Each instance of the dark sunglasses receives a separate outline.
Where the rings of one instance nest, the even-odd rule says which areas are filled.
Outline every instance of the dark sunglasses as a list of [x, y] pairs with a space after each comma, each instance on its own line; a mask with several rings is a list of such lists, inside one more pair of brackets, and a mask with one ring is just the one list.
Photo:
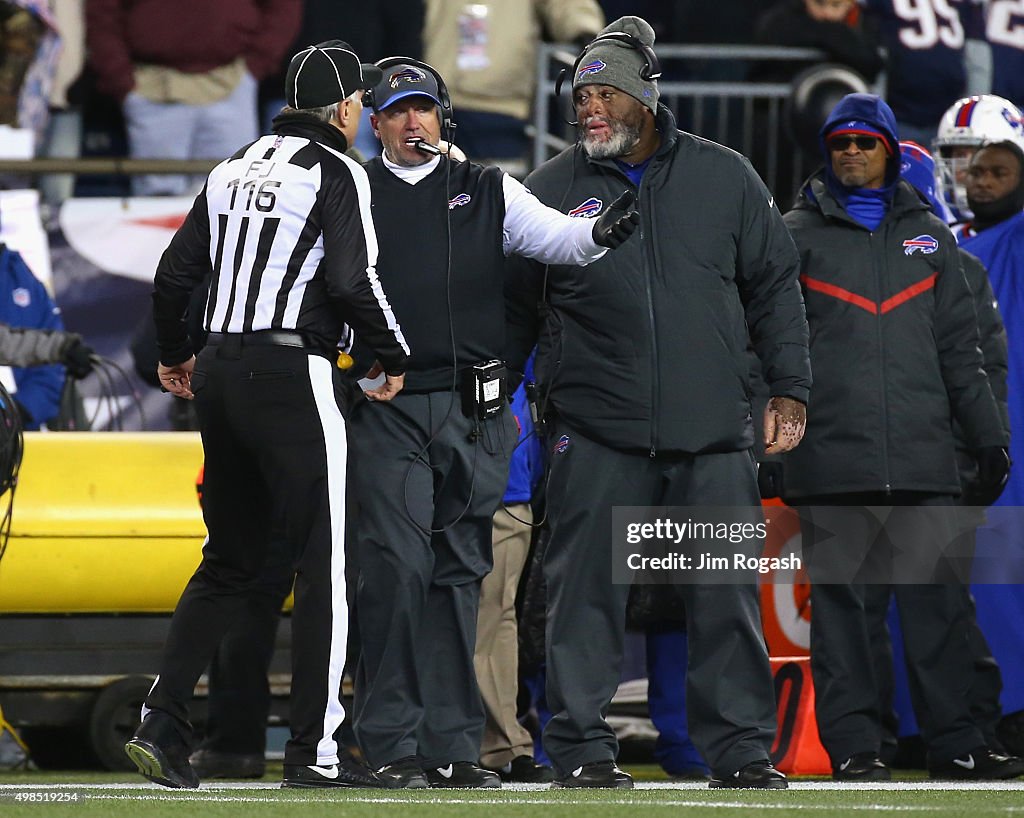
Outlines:
[[871, 151], [875, 149], [879, 141], [878, 137], [867, 135], [842, 134], [827, 139], [826, 144], [829, 150], [833, 152], [843, 151], [847, 150], [851, 143], [855, 144], [859, 150], [866, 152]]

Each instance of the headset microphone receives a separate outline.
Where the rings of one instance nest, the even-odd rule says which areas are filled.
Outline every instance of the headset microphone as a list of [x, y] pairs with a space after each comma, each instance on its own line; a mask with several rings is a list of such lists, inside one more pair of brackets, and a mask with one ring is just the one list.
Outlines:
[[420, 151], [431, 156], [440, 156], [443, 152], [439, 147], [427, 142], [420, 138], [408, 141], [414, 148]]

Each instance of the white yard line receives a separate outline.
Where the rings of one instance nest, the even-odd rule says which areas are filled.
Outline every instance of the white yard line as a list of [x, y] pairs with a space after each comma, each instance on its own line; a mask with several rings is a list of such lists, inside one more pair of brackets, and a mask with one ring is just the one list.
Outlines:
[[[791, 781], [789, 791], [876, 791], [880, 792], [917, 791], [1024, 791], [1024, 780], [1008, 781], [962, 782], [922, 781], [853, 783], [824, 781]], [[21, 790], [150, 790], [167, 793], [175, 792], [156, 784], [140, 781], [128, 783], [42, 783], [0, 784], [0, 792]], [[278, 790], [280, 786], [278, 782], [219, 782], [202, 784], [199, 793], [239, 790]], [[637, 782], [635, 790], [710, 791], [704, 782]], [[501, 791], [523, 793], [549, 792], [548, 786], [543, 784], [505, 784]], [[370, 799], [399, 795], [398, 791], [381, 791]], [[765, 794], [776, 793], [783, 794], [787, 791], [759, 791]], [[729, 794], [730, 790], [716, 790], [721, 795]], [[184, 795], [194, 791], [177, 790]], [[472, 803], [486, 803], [480, 800]]]

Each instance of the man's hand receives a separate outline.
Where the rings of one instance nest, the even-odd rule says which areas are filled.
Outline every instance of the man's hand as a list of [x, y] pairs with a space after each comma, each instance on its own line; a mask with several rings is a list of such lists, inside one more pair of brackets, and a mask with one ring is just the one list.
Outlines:
[[999, 446], [978, 448], [974, 453], [978, 466], [977, 479], [967, 489], [963, 500], [967, 505], [988, 506], [998, 500], [1003, 491], [1008, 480], [1011, 464], [1007, 449]]
[[[399, 375], [386, 375], [384, 383], [372, 389], [363, 390], [367, 399], [377, 401], [388, 401], [395, 397], [404, 388], [404, 373]], [[376, 360], [364, 377], [369, 380], [375, 380], [383, 371], [383, 366]]]
[[93, 359], [95, 354], [93, 350], [79, 339], [65, 349], [61, 361], [70, 376], [76, 379], [84, 378], [93, 371], [94, 364]]
[[176, 396], [191, 400], [194, 396], [190, 388], [190, 378], [195, 365], [195, 357], [193, 356], [185, 362], [169, 367], [158, 362], [158, 378], [163, 388]]
[[639, 222], [639, 212], [635, 205], [635, 196], [632, 191], [626, 190], [608, 207], [601, 214], [595, 222], [592, 235], [594, 242], [600, 246], [614, 249], [620, 246], [635, 230]]
[[764, 436], [766, 447], [765, 454], [777, 454], [793, 450], [802, 439], [806, 426], [806, 406], [798, 400], [789, 397], [773, 396], [766, 406], [764, 417]]

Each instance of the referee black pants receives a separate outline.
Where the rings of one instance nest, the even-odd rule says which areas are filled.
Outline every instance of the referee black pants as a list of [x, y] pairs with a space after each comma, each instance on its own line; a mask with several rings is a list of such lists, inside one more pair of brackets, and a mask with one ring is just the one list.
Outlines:
[[204, 515], [208, 533], [200, 566], [187, 585], [175, 611], [156, 682], [144, 706], [165, 711], [179, 719], [186, 739], [188, 707], [196, 682], [208, 664], [228, 627], [241, 615], [267, 566], [275, 522], [280, 521], [297, 570], [293, 616], [293, 659], [290, 721], [292, 737], [286, 748], [285, 764], [330, 765], [339, 761], [334, 734], [345, 716], [339, 697], [348, 628], [344, 570], [344, 546], [346, 447], [345, 424], [334, 394], [336, 368], [326, 359], [296, 347], [249, 345], [249, 336], [227, 336], [220, 344], [203, 349], [191, 379], [205, 452]]
[[416, 756], [426, 769], [461, 761], [478, 762], [485, 715], [473, 665], [481, 580], [492, 568], [491, 524], [508, 482], [510, 456], [518, 436], [510, 409], [482, 423], [474, 436], [474, 422], [462, 415], [458, 395], [447, 391], [421, 394], [401, 393], [392, 402], [360, 405], [351, 415], [352, 478], [359, 506], [358, 547], [359, 577], [356, 596], [361, 650], [356, 679], [353, 730], [369, 763], [376, 769], [406, 756]]

